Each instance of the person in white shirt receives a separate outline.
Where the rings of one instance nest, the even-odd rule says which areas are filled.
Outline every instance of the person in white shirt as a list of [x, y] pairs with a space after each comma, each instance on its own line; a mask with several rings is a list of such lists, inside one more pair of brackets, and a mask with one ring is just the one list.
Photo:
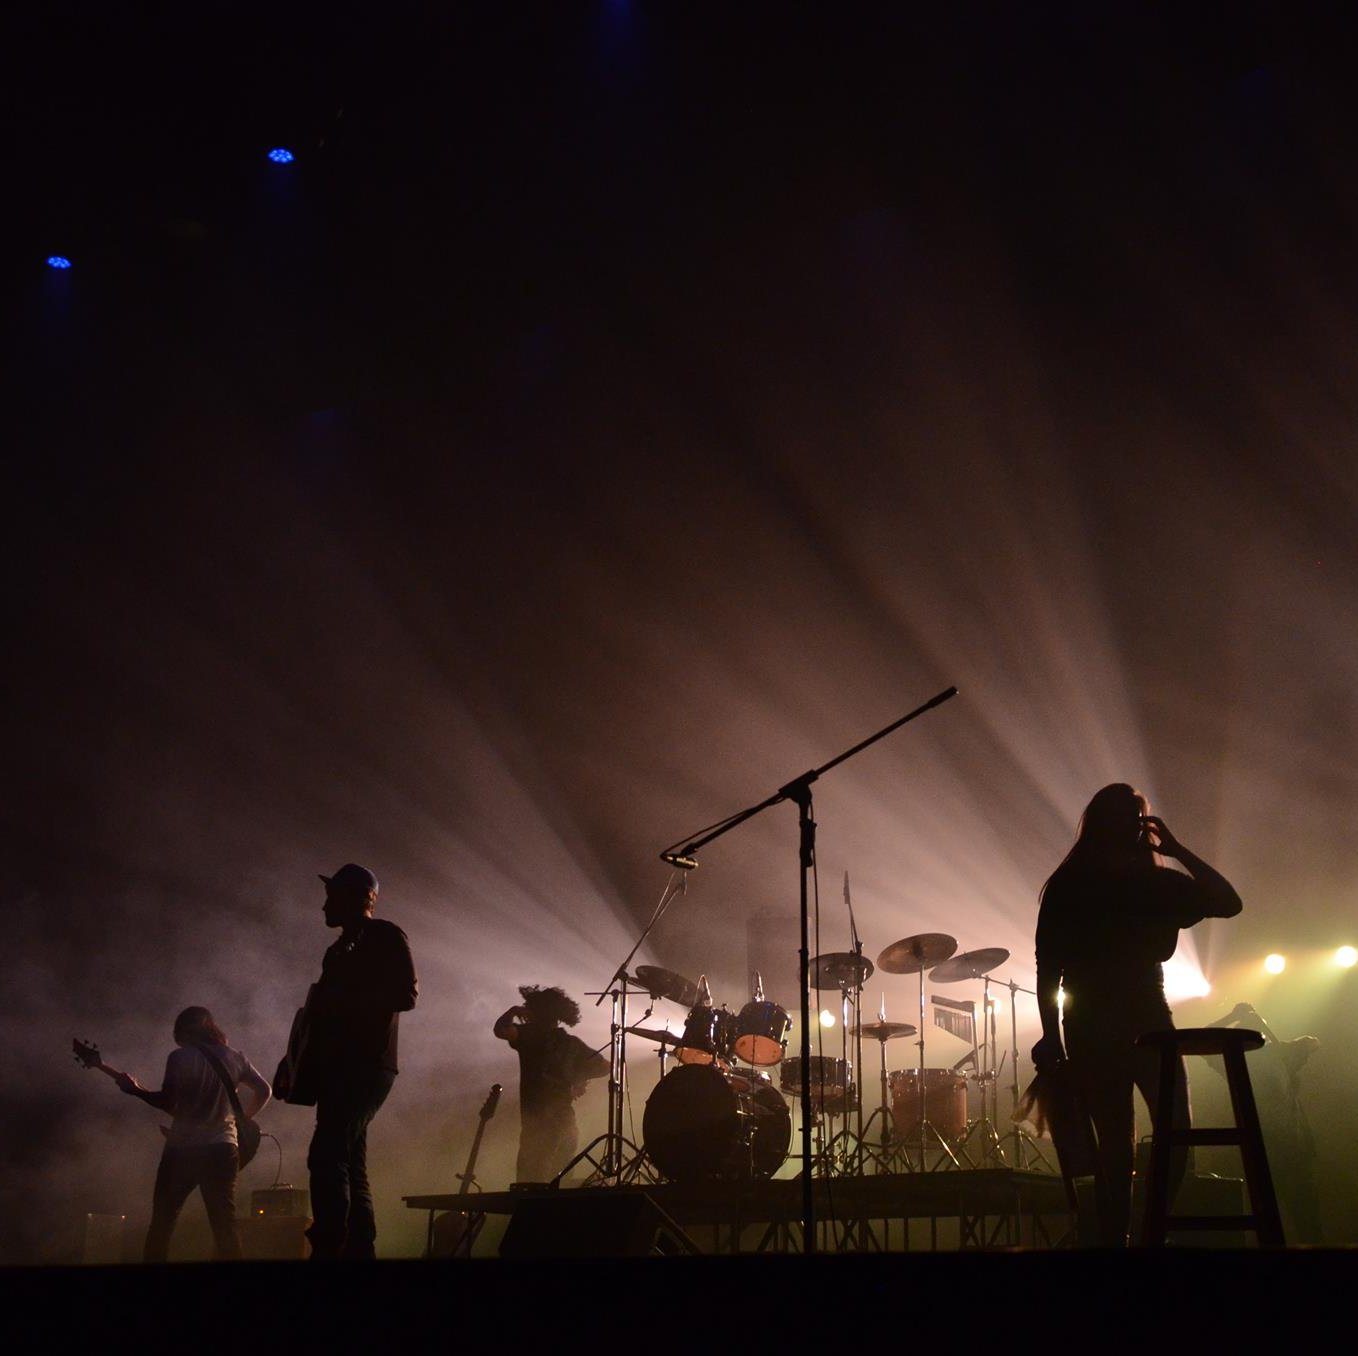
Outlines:
[[168, 1057], [161, 1090], [146, 1090], [131, 1074], [116, 1074], [120, 1089], [172, 1114], [154, 1188], [152, 1218], [145, 1243], [144, 1261], [164, 1263], [179, 1212], [196, 1187], [202, 1194], [219, 1260], [240, 1258], [241, 1247], [235, 1214], [235, 1189], [238, 1170], [237, 1125], [226, 1087], [212, 1061], [222, 1068], [235, 1087], [245, 1088], [240, 1107], [246, 1118], [254, 1118], [270, 1099], [272, 1089], [244, 1055], [232, 1048], [206, 1008], [195, 1006], [181, 1011], [174, 1024], [174, 1039], [178, 1047]]

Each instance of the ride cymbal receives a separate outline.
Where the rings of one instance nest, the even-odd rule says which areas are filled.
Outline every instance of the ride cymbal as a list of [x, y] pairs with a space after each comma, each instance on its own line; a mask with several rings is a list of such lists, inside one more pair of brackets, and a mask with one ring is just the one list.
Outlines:
[[1009, 959], [1010, 953], [1006, 948], [992, 947], [957, 954], [938, 965], [929, 972], [928, 978], [935, 983], [949, 983], [981, 978]]
[[654, 997], [663, 997], [686, 1007], [692, 1007], [697, 1003], [699, 995], [698, 987], [694, 982], [679, 974], [657, 966], [640, 965], [636, 967], [636, 981]]
[[870, 959], [851, 953], [829, 953], [813, 958], [810, 963], [811, 981], [813, 988], [824, 989], [861, 985], [873, 974], [873, 965]]
[[945, 934], [924, 933], [905, 938], [890, 945], [878, 957], [878, 966], [885, 972], [895, 974], [913, 974], [937, 965], [951, 957], [956, 952], [957, 940]]

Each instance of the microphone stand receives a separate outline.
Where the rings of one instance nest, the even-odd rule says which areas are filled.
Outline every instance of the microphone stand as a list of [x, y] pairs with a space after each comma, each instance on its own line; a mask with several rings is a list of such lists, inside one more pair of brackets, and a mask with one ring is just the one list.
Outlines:
[[800, 1101], [801, 1116], [802, 1212], [803, 1252], [809, 1254], [816, 1251], [812, 1144], [810, 986], [809, 925], [809, 879], [814, 863], [816, 825], [812, 817], [812, 783], [825, 773], [917, 717], [957, 695], [958, 689], [955, 685], [938, 694], [924, 704], [819, 767], [802, 774], [764, 800], [717, 823], [690, 840], [681, 839], [659, 855], [666, 863], [689, 871], [699, 865], [694, 854], [709, 843], [772, 806], [788, 800], [796, 804], [799, 812], [800, 926], [799, 962], [802, 1078]]
[[[632, 1150], [634, 1165], [639, 1166], [643, 1151], [625, 1137], [626, 1052], [628, 984], [636, 982], [627, 974], [627, 968], [676, 895], [686, 893], [686, 876], [677, 868], [667, 880], [653, 914], [629, 952], [601, 991], [597, 991], [596, 1008], [606, 997], [611, 999], [610, 1050], [607, 1129], [604, 1135], [595, 1137], [556, 1174], [551, 1185], [557, 1188], [575, 1165], [587, 1159], [595, 1168], [589, 1183], [620, 1185], [627, 1180], [626, 1150]], [[602, 1163], [594, 1158], [594, 1149], [603, 1144]]]

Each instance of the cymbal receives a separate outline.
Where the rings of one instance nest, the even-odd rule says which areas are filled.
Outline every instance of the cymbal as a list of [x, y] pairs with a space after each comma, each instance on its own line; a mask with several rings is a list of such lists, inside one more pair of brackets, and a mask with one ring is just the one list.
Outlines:
[[936, 983], [948, 983], [981, 978], [1010, 958], [1010, 951], [1000, 947], [991, 947], [958, 954], [936, 966], [929, 973], [929, 979]]
[[653, 996], [666, 998], [686, 1007], [693, 1007], [698, 999], [698, 987], [694, 982], [679, 974], [657, 966], [639, 965], [636, 969], [636, 981]]
[[865, 982], [873, 972], [873, 963], [867, 958], [851, 953], [829, 953], [812, 958], [810, 965], [812, 987], [819, 989], [847, 987]]
[[924, 933], [905, 938], [890, 945], [878, 956], [878, 964], [883, 971], [894, 974], [912, 974], [931, 968], [946, 960], [955, 953], [957, 945], [956, 939], [945, 934]]
[[662, 1044], [670, 1044], [676, 1046], [682, 1045], [683, 1039], [682, 1034], [671, 1032], [667, 1030], [645, 1028], [638, 1026], [626, 1028], [628, 1033]]
[[862, 1025], [861, 1028], [856, 1028], [854, 1034], [860, 1034], [864, 1037], [882, 1041], [901, 1036], [917, 1034], [917, 1027], [908, 1023], [900, 1022], [879, 1021]]

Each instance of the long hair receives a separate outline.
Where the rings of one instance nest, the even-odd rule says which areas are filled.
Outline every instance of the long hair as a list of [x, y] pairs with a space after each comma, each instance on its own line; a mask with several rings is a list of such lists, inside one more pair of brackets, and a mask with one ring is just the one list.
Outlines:
[[1140, 844], [1146, 866], [1159, 865], [1160, 857], [1140, 841], [1139, 834], [1139, 817], [1151, 812], [1146, 796], [1128, 784], [1116, 783], [1104, 787], [1094, 794], [1082, 814], [1074, 843], [1043, 886], [1044, 896], [1054, 880], [1071, 871], [1094, 871], [1115, 869], [1126, 864], [1129, 844]]
[[549, 1023], [559, 1023], [566, 1026], [574, 1026], [579, 1022], [581, 1014], [578, 1004], [559, 987], [541, 988], [537, 985], [519, 986], [520, 995], [533, 1020]]
[[175, 1041], [179, 1044], [205, 1043], [227, 1045], [227, 1038], [206, 1007], [192, 1006], [183, 1010], [176, 1018], [173, 1033]]

